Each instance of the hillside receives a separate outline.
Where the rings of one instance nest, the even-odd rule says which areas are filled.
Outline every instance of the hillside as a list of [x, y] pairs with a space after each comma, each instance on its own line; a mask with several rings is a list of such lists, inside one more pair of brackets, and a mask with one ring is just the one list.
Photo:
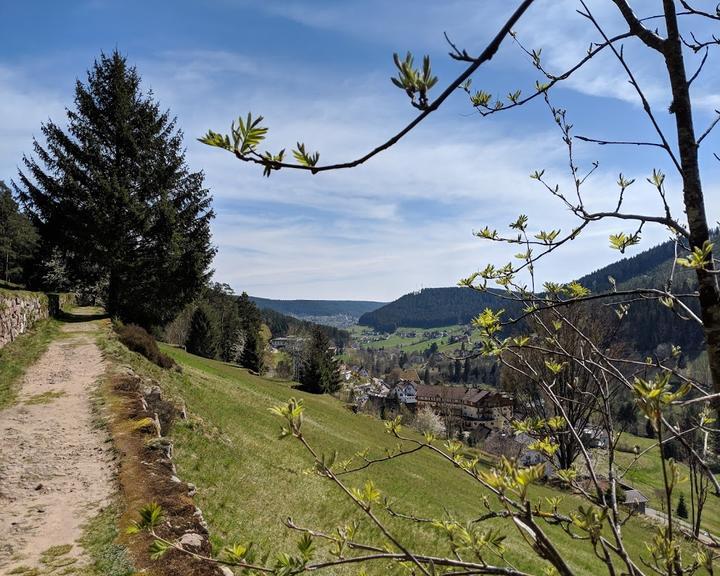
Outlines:
[[[403, 296], [397, 300], [360, 317], [358, 324], [383, 332], [391, 332], [399, 327], [434, 328], [457, 324], [465, 324], [486, 307], [505, 309], [511, 316], [515, 308], [511, 303], [501, 300], [490, 293], [480, 293], [465, 288], [449, 287], [445, 288], [430, 288]], [[621, 340], [631, 344], [639, 353], [650, 354], [660, 345], [671, 342], [682, 347], [689, 355], [694, 356], [701, 350], [703, 342], [701, 328], [694, 323], [681, 320], [670, 310], [652, 301], [635, 301], [631, 306], [619, 334]], [[668, 241], [631, 257], [625, 258], [580, 278], [579, 282], [594, 292], [608, 291], [611, 287], [608, 277], [614, 278], [618, 289], [631, 289], [641, 287], [662, 287], [669, 276], [674, 256], [674, 244]], [[689, 270], [675, 269], [675, 289], [687, 293], [695, 290], [694, 274]], [[695, 303], [690, 300], [689, 305], [695, 307]]]
[[309, 333], [312, 327], [316, 325], [321, 329], [336, 346], [343, 347], [350, 341], [350, 333], [346, 330], [337, 327], [331, 324], [327, 325], [314, 321], [302, 319], [286, 314], [281, 313], [269, 308], [260, 309], [262, 321], [270, 330], [273, 337], [280, 337], [292, 334]]
[[[673, 241], [667, 241], [632, 256], [620, 259], [620, 260], [582, 277], [578, 281], [593, 292], [604, 291], [610, 288], [608, 277], [612, 277], [616, 281], [618, 288], [630, 288], [638, 286], [662, 286], [667, 280], [675, 254], [675, 245]], [[684, 281], [693, 279], [693, 273], [683, 269], [677, 269], [675, 278]]]
[[382, 307], [386, 303], [371, 301], [337, 300], [277, 300], [251, 296], [251, 300], [260, 308], [266, 310], [272, 310], [304, 320], [339, 328], [344, 328], [354, 325], [362, 315]]
[[[289, 516], [299, 525], [328, 530], [358, 520], [363, 540], [376, 541], [378, 534], [367, 526], [363, 516], [330, 482], [308, 472], [311, 461], [296, 440], [277, 438], [280, 421], [267, 410], [293, 396], [303, 399], [306, 408], [304, 429], [307, 439], [318, 451], [328, 455], [337, 449], [339, 461], [369, 447], [371, 455], [381, 455], [395, 444], [382, 422], [368, 416], [352, 413], [333, 397], [311, 395], [292, 389], [292, 383], [259, 378], [230, 365], [193, 356], [178, 349], [162, 346], [182, 366], [182, 372], [162, 371], [136, 355], [124, 354], [124, 361], [158, 380], [165, 391], [186, 404], [190, 419], [177, 422], [172, 433], [179, 476], [198, 487], [197, 501], [205, 516], [216, 551], [227, 542], [254, 542], [260, 556], [263, 551], [292, 551], [299, 536], [283, 526], [282, 521]], [[397, 508], [423, 516], [451, 516], [460, 521], [474, 519], [483, 509], [482, 498], [487, 493], [460, 471], [430, 454], [418, 453], [342, 478], [349, 486], [361, 486], [371, 477], [382, 494], [398, 497]], [[401, 521], [381, 515], [397, 536], [414, 547], [448, 554], [436, 531], [429, 526]], [[505, 536], [506, 553], [519, 569], [538, 574], [538, 562], [516, 529], [501, 520], [482, 525], [497, 527]], [[548, 532], [557, 538], [568, 561], [580, 574], [599, 574], [600, 567], [589, 546], [579, 545], [557, 528], [547, 527]], [[648, 524], [634, 518], [624, 528], [630, 553], [638, 558], [652, 529]], [[533, 501], [562, 496], [561, 510], [568, 512], [582, 501], [545, 485], [532, 486]], [[368, 574], [387, 574], [381, 565], [368, 565]], [[488, 457], [478, 453], [485, 466], [489, 465]], [[356, 574], [356, 570], [334, 572], [338, 574]]]
[[500, 300], [490, 292], [484, 293], [465, 288], [447, 287], [445, 288], [428, 288], [404, 296], [376, 310], [363, 314], [358, 321], [359, 325], [370, 326], [379, 331], [391, 332], [400, 326], [408, 327], [429, 328], [468, 323], [475, 316], [486, 307], [502, 307], [509, 310], [511, 304]]

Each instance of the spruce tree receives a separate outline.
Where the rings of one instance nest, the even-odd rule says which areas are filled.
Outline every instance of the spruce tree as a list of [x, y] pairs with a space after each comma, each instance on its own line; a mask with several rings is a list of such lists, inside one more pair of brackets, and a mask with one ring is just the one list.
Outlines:
[[108, 56], [102, 55], [88, 72], [86, 82], [76, 82], [74, 108], [67, 111], [67, 131], [50, 120], [40, 128], [46, 144], [33, 140], [34, 157], [23, 157], [25, 167], [14, 186], [40, 232], [44, 254], [61, 253], [75, 284], [106, 284], [105, 304], [109, 313], [144, 326], [159, 325], [171, 320], [205, 285], [214, 250], [210, 243], [211, 197], [203, 185], [203, 173], [189, 171], [185, 161], [181, 133], [167, 111], [163, 113], [151, 95], [141, 92], [139, 74], [118, 51]]
[[304, 352], [300, 372], [300, 383], [303, 390], [314, 393], [333, 393], [340, 389], [341, 380], [338, 362], [333, 352], [330, 348], [331, 343], [328, 337], [319, 326], [314, 326], [311, 331], [310, 340]]
[[217, 355], [220, 336], [220, 332], [217, 321], [212, 312], [206, 304], [202, 303], [196, 309], [192, 317], [186, 345], [187, 352], [208, 358], [213, 358]]
[[237, 309], [240, 320], [240, 327], [244, 334], [245, 340], [240, 360], [240, 364], [244, 367], [260, 374], [264, 372], [264, 342], [260, 333], [262, 326], [262, 322], [260, 312], [254, 302], [252, 302], [246, 292], [243, 292], [237, 302]]
[[227, 284], [213, 283], [205, 290], [204, 299], [212, 309], [217, 318], [220, 335], [218, 354], [223, 361], [229, 362], [234, 361], [237, 355], [235, 351], [238, 343], [238, 335], [242, 331], [240, 318], [238, 312], [237, 299], [231, 287]]
[[27, 280], [27, 272], [26, 267], [30, 262], [36, 249], [38, 239], [36, 231], [27, 217], [20, 211], [17, 203], [13, 197], [11, 191], [4, 182], [0, 180], [0, 279], [7, 282], [20, 283]]
[[680, 494], [677, 506], [676, 512], [678, 516], [683, 519], [687, 519], [689, 515], [688, 509], [685, 501], [684, 494]]

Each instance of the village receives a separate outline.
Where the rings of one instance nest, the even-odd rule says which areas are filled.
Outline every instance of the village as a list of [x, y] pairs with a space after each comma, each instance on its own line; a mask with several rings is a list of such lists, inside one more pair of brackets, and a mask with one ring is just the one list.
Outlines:
[[[441, 418], [448, 437], [460, 440], [469, 446], [480, 448], [485, 453], [493, 457], [505, 457], [524, 466], [545, 465], [545, 477], [550, 480], [557, 478], [557, 471], [544, 454], [533, 448], [537, 439], [526, 433], [515, 431], [512, 425], [513, 418], [522, 418], [521, 412], [515, 409], [515, 399], [505, 392], [481, 387], [471, 387], [443, 384], [425, 385], [414, 367], [399, 372], [396, 382], [389, 382], [385, 379], [371, 376], [363, 367], [341, 364], [341, 375], [344, 382], [343, 395], [354, 411], [369, 413], [383, 419], [389, 419], [402, 414], [410, 419], [424, 409], [430, 410]], [[663, 512], [647, 508], [648, 498], [631, 484], [620, 482], [619, 488], [622, 492], [623, 504], [637, 514], [662, 518]], [[588, 424], [580, 433], [583, 446], [602, 458], [611, 443], [606, 431], [600, 427]]]

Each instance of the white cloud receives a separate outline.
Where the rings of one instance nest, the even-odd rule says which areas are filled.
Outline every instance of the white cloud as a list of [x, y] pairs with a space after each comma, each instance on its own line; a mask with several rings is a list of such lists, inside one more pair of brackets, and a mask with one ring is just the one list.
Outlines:
[[[250, 111], [264, 114], [271, 129], [267, 147], [277, 151], [302, 139], [326, 161], [348, 160], [365, 152], [402, 127], [416, 113], [387, 80], [387, 67], [343, 77], [308, 63], [282, 62], [244, 53], [195, 49], [146, 55], [138, 62], [138, 70], [164, 107], [171, 107], [185, 133], [191, 169], [202, 169], [217, 202], [213, 236], [220, 249], [215, 264], [218, 279], [250, 293], [270, 297], [391, 299], [422, 286], [450, 285], [489, 262], [504, 264], [517, 250], [474, 239], [471, 232], [487, 225], [503, 230], [520, 212], [530, 215], [532, 227], [570, 229], [577, 223], [563, 206], [527, 176], [534, 169], [545, 168], [548, 179], [568, 189], [566, 152], [554, 125], [534, 119], [525, 126], [522, 113], [483, 119], [470, 114], [461, 94], [399, 144], [358, 169], [314, 175], [286, 170], [263, 179], [260, 167], [243, 164], [224, 151], [203, 146], [194, 140], [209, 128], [226, 131], [232, 118]], [[500, 17], [489, 17], [469, 3], [456, 1], [446, 5], [416, 4], [410, 12], [383, 2], [385, 18], [378, 23], [373, 5], [327, 3], [323, 9], [303, 10], [300, 3], [265, 4], [269, 9], [318, 28], [360, 35], [369, 30], [374, 41], [383, 38], [421, 50], [430, 33], [449, 29], [463, 46], [478, 46], [496, 28]], [[44, 89], [19, 70], [6, 66], [0, 72], [0, 168], [11, 177], [22, 151], [29, 151], [31, 136], [48, 116], [59, 117], [72, 96]], [[583, 54], [594, 34], [579, 16], [566, 17], [574, 3], [544, 1], [534, 8], [527, 25], [518, 29], [531, 46], [542, 45], [551, 67], [561, 69]], [[571, 280], [618, 258], [604, 239], [610, 233], [630, 229], [624, 222], [603, 222], [550, 258], [539, 269], [540, 279]], [[588, 204], [596, 209], [613, 207], [616, 173], [629, 170], [638, 181], [627, 200], [628, 209], [661, 211], [657, 199], [642, 179], [655, 164], [610, 155], [587, 185]], [[575, 92], [633, 100], [617, 62], [608, 54], [569, 85]], [[506, 47], [504, 55], [493, 62], [487, 75], [511, 62], [511, 76], [531, 83], [530, 67], [518, 57], [517, 48]], [[637, 60], [641, 78], [653, 100], [662, 100], [654, 91], [659, 88], [645, 59]], [[646, 230], [646, 245], [665, 239], [665, 232], [658, 228]], [[579, 151], [579, 161], [607, 157], [604, 150]], [[699, 99], [702, 106], [717, 106], [717, 97], [710, 91]], [[677, 181], [669, 176], [668, 183], [676, 193]], [[444, 48], [436, 40], [432, 50]], [[607, 128], [617, 128], [611, 117]]]

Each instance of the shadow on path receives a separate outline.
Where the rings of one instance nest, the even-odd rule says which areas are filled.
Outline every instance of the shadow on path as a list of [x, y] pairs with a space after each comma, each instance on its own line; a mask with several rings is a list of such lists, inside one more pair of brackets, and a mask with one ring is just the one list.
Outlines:
[[107, 313], [97, 311], [97, 309], [92, 309], [92, 312], [84, 313], [61, 311], [57, 319], [65, 323], [79, 323], [110, 318]]

